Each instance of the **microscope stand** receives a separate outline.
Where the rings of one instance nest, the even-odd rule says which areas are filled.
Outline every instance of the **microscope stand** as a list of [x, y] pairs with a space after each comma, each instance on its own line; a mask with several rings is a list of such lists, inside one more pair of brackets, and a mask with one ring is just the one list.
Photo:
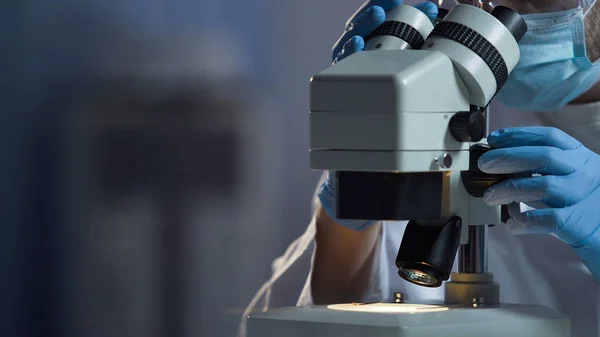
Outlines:
[[[457, 337], [570, 337], [570, 323], [567, 317], [547, 307], [541, 306], [513, 305], [501, 304], [503, 305], [476, 307], [470, 306], [452, 307], [439, 311], [417, 311], [401, 313], [368, 312], [336, 310], [323, 306], [285, 308], [251, 315], [248, 321], [248, 337], [384, 337], [430, 337], [434, 336]], [[389, 306], [406, 304], [385, 304]], [[373, 304], [359, 305], [368, 306]]]

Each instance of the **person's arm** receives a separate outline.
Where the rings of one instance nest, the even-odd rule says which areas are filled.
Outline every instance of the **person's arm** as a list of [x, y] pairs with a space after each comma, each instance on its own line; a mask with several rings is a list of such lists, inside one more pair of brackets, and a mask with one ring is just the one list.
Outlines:
[[316, 211], [316, 248], [314, 257], [311, 287], [314, 304], [323, 304], [357, 302], [361, 301], [369, 287], [373, 265], [375, 261], [377, 242], [381, 236], [381, 224], [377, 223], [361, 231], [356, 231], [345, 227], [335, 222], [320, 205]]

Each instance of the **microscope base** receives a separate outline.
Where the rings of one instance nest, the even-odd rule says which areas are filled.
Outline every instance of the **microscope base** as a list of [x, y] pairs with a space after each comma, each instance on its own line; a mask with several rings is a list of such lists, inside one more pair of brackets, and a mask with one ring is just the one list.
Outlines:
[[[324, 306], [282, 308], [267, 312], [251, 314], [247, 324], [247, 337], [365, 337], [423, 337], [427, 336], [466, 337], [494, 336], [501, 337], [570, 337], [570, 322], [567, 317], [547, 307], [542, 306], [510, 305], [506, 304], [475, 308], [471, 306], [453, 307], [443, 307], [439, 310], [390, 313], [394, 305], [411, 306], [406, 304], [379, 303], [381, 304], [351, 305], [341, 305], [345, 310], [337, 310]], [[381, 306], [389, 312], [346, 311], [353, 307], [361, 310], [370, 306]]]

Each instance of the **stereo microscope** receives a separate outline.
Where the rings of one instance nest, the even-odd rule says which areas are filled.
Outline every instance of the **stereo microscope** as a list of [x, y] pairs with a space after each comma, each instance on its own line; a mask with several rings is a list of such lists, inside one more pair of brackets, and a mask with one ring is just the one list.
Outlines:
[[[527, 31], [526, 24], [519, 14], [506, 7], [497, 6], [489, 13], [475, 6], [456, 5], [433, 24], [420, 10], [403, 5], [388, 11], [386, 21], [365, 39], [365, 51], [351, 55], [313, 77], [310, 88], [310, 151], [311, 169], [335, 171], [336, 195], [336, 217], [343, 219], [409, 221], [396, 258], [399, 277], [425, 287], [444, 287], [444, 303], [439, 305], [404, 303], [400, 294], [390, 302], [285, 308], [249, 315], [247, 337], [281, 336], [290, 337], [427, 336], [434, 335], [457, 336], [565, 337], [571, 335], [569, 318], [547, 307], [499, 303], [500, 286], [487, 269], [486, 238], [488, 226], [502, 224], [505, 209], [486, 205], [481, 198], [488, 187], [514, 176], [485, 174], [478, 169], [477, 161], [489, 148], [484, 141], [488, 131], [487, 107], [519, 61], [520, 53], [518, 43]], [[458, 254], [458, 273], [451, 272]]]

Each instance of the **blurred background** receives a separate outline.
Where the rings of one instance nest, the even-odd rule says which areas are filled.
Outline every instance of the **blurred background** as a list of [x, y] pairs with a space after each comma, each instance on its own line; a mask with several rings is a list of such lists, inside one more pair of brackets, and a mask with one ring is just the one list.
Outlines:
[[[1, 265], [0, 308], [0, 336], [131, 337], [234, 336], [242, 313], [255, 292], [270, 275], [270, 264], [304, 228], [310, 219], [310, 201], [319, 173], [308, 171], [308, 85], [309, 77], [329, 65], [331, 46], [343, 30], [347, 18], [362, 4], [363, 0], [295, 1], [255, 0], [79, 0], [19, 0], [0, 3], [0, 88], [2, 164], [0, 168], [1, 217], [0, 252]], [[307, 274], [301, 273], [289, 284], [288, 305], [293, 305]], [[520, 123], [510, 111], [494, 114], [494, 127]]]

